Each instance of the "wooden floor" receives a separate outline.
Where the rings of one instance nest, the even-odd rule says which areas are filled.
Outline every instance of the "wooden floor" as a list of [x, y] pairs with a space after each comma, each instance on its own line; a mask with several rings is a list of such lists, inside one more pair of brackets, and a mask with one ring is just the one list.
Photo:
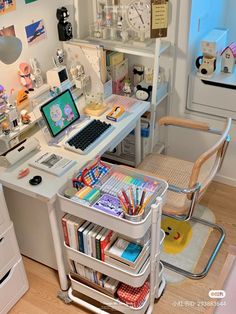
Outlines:
[[[236, 246], [236, 188], [214, 182], [208, 189], [201, 203], [205, 206], [213, 210], [215, 214], [217, 222], [225, 228], [227, 234], [223, 245], [207, 277], [199, 281], [187, 280], [179, 285], [168, 285], [162, 297], [155, 306], [154, 313], [159, 314], [177, 314], [192, 313], [190, 314], [204, 313], [207, 308], [203, 303], [209, 300], [208, 295], [209, 290], [214, 289], [217, 278], [226, 257], [228, 245], [232, 244]], [[70, 314], [77, 313], [88, 313], [78, 306], [72, 305], [66, 305], [56, 297], [59, 287], [57, 275], [55, 271], [25, 257], [24, 261], [29, 281], [30, 289], [24, 296], [15, 306], [10, 313], [26, 314], [36, 314], [49, 313], [62, 314], [66, 313]], [[207, 254], [208, 248], [207, 246], [203, 255]]]

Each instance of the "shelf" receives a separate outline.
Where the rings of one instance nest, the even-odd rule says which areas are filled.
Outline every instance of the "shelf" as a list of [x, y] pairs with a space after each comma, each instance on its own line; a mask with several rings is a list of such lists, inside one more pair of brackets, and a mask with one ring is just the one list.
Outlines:
[[106, 153], [104, 156], [104, 157], [113, 161], [114, 161], [118, 162], [123, 163], [130, 166], [135, 167], [135, 165], [134, 156], [130, 155], [123, 154], [117, 155], [110, 153]]
[[[76, 43], [81, 42], [91, 44], [100, 45], [104, 47], [106, 49], [133, 55], [151, 58], [155, 58], [155, 41], [150, 45], [145, 47], [141, 45], [134, 45], [136, 44], [131, 45], [129, 44], [117, 41], [106, 40], [98, 39], [97, 40], [89, 37], [88, 37], [83, 40], [77, 39], [72, 40], [71, 43]], [[161, 40], [161, 46], [159, 55], [163, 54], [170, 46], [171, 45], [169, 41], [167, 41]]]
[[232, 73], [224, 73], [218, 70], [210, 77], [205, 77], [201, 75], [197, 74], [198, 78], [202, 80], [205, 84], [212, 85], [220, 87], [232, 89], [236, 89], [236, 71], [235, 71]]
[[144, 314], [148, 308], [149, 306], [149, 294], [147, 297], [144, 303], [141, 307], [137, 308], [134, 308], [129, 306], [122, 302], [117, 299], [115, 299], [100, 292], [75, 280], [69, 275], [69, 277], [71, 281], [71, 286], [73, 290], [83, 294], [83, 295], [88, 296], [93, 299], [114, 309], [122, 313], [129, 314], [135, 314], [133, 313], [140, 314]]
[[64, 244], [66, 249], [67, 257], [71, 260], [76, 261], [83, 265], [106, 275], [126, 284], [130, 285], [134, 287], [139, 287], [143, 285], [147, 279], [150, 273], [150, 258], [146, 261], [142, 267], [141, 272], [137, 274], [134, 274], [120, 268], [97, 259], [78, 251], [71, 248]]

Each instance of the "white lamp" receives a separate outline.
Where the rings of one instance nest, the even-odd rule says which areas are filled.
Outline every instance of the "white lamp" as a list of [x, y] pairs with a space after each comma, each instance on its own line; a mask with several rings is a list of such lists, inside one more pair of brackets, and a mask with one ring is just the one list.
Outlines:
[[11, 64], [15, 62], [19, 57], [21, 53], [22, 49], [22, 44], [21, 40], [16, 37], [12, 36], [0, 36], [0, 61], [6, 64]]

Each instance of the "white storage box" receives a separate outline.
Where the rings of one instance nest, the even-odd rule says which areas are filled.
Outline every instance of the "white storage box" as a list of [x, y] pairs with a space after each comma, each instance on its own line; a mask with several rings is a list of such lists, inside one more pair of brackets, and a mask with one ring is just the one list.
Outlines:
[[13, 226], [12, 222], [4, 233], [0, 234], [0, 278], [2, 278], [11, 267], [21, 258]]
[[23, 295], [28, 289], [29, 287], [28, 282], [24, 268], [24, 266], [21, 257], [20, 260], [10, 269], [5, 273], [4, 277], [0, 277], [0, 314], [7, 314], [9, 311], [13, 306]]

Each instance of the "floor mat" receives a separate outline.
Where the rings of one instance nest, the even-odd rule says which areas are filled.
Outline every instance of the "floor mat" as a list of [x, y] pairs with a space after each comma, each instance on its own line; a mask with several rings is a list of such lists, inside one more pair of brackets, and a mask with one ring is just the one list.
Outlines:
[[[211, 232], [213, 229], [204, 225], [198, 223], [192, 222], [179, 222], [176, 220], [163, 216], [162, 221], [162, 229], [165, 231], [166, 235], [163, 245], [163, 249], [161, 255], [161, 260], [165, 261], [169, 263], [182, 268], [189, 271], [194, 271], [195, 268]], [[209, 209], [198, 204], [194, 212], [194, 216], [201, 218], [213, 223], [215, 222], [215, 217], [212, 211]], [[167, 283], [177, 283], [182, 281], [187, 278], [180, 275], [175, 272], [165, 269], [164, 273]]]

